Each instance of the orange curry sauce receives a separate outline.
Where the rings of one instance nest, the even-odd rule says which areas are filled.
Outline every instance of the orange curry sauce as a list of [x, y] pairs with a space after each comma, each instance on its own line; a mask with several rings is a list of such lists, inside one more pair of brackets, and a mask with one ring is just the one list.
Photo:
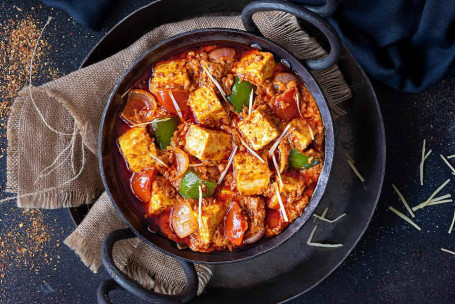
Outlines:
[[290, 70], [277, 63], [279, 59], [270, 54], [240, 45], [217, 44], [197, 47], [175, 53], [150, 67], [150, 71], [124, 97], [124, 109], [117, 119], [115, 148], [117, 169], [130, 199], [131, 208], [143, 216], [164, 235], [181, 246], [197, 251], [229, 250], [254, 243], [265, 237], [277, 235], [304, 212], [318, 180], [324, 161], [324, 129], [317, 105], [304, 83]]

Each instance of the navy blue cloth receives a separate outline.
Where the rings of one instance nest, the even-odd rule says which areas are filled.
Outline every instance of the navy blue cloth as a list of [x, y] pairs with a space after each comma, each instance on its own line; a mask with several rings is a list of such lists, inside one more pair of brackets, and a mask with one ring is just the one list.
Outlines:
[[[407, 92], [419, 92], [429, 87], [442, 78], [455, 75], [455, 1], [451, 0], [341, 0], [335, 13], [329, 20], [340, 36], [342, 40], [369, 75], [400, 91]], [[110, 0], [41, 0], [46, 4], [65, 10], [75, 18], [80, 24], [95, 30], [101, 29], [104, 15], [110, 5]], [[313, 5], [324, 0], [290, 0], [302, 4]]]
[[450, 0], [345, 0], [340, 2], [335, 13], [329, 20], [339, 34], [342, 40], [358, 61], [370, 75], [384, 83], [400, 91], [407, 92], [421, 92], [443, 78], [455, 75], [455, 1]]
[[79, 23], [85, 27], [97, 31], [101, 30], [103, 23], [105, 15], [109, 7], [111, 0], [41, 0], [46, 4], [52, 7], [58, 8], [63, 10], [67, 12]]

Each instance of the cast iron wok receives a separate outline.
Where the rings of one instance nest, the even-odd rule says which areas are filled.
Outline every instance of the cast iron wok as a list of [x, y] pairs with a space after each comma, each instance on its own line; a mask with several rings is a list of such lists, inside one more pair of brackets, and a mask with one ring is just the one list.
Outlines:
[[[107, 292], [121, 286], [140, 298], [156, 303], [187, 302], [196, 296], [198, 280], [193, 263], [225, 263], [236, 262], [252, 258], [274, 249], [287, 240], [304, 225], [315, 209], [321, 199], [327, 184], [332, 165], [334, 150], [334, 134], [331, 116], [326, 100], [320, 88], [308, 69], [320, 70], [333, 66], [338, 59], [340, 51], [340, 43], [335, 31], [317, 14], [303, 7], [280, 1], [256, 1], [246, 6], [242, 13], [242, 20], [247, 31], [219, 28], [195, 30], [172, 37], [156, 45], [143, 54], [125, 73], [114, 88], [105, 107], [101, 122], [99, 137], [99, 162], [101, 175], [106, 191], [120, 216], [129, 228], [111, 232], [104, 241], [102, 251], [103, 264], [113, 279], [102, 283], [98, 291], [98, 303], [110, 303]], [[304, 82], [316, 100], [325, 128], [325, 159], [318, 183], [304, 213], [280, 234], [272, 238], [264, 238], [256, 243], [231, 252], [216, 252], [206, 253], [194, 252], [188, 249], [181, 250], [176, 247], [175, 243], [150, 229], [142, 214], [136, 213], [130, 206], [128, 197], [122, 187], [120, 177], [117, 171], [114, 153], [116, 139], [114, 129], [116, 120], [123, 106], [123, 100], [120, 96], [137, 82], [142, 75], [161, 58], [176, 51], [202, 44], [221, 42], [247, 45], [270, 52], [285, 65], [289, 66]], [[155, 248], [178, 259], [186, 275], [187, 286], [180, 294], [174, 295], [159, 294], [144, 288], [121, 272], [114, 264], [112, 254], [114, 244], [119, 240], [138, 237]], [[322, 59], [308, 60], [302, 63], [288, 51], [275, 43], [260, 36], [259, 32], [252, 19], [254, 12], [276, 10], [291, 13], [315, 26], [326, 38], [330, 45], [330, 53]], [[333, 9], [333, 1], [328, 1], [325, 7], [318, 8], [320, 13]]]

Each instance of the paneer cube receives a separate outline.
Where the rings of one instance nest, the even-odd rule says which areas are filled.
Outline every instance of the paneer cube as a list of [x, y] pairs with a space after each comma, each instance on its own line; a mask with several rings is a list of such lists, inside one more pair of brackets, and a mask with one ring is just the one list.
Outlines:
[[308, 123], [304, 119], [298, 118], [291, 121], [290, 126], [289, 136], [289, 140], [292, 146], [299, 151], [302, 152], [305, 150], [312, 141], [312, 134]]
[[257, 85], [263, 83], [264, 81], [272, 76], [275, 66], [274, 58], [272, 53], [266, 52], [254, 52], [241, 58], [234, 70], [238, 77], [253, 83]]
[[228, 158], [232, 149], [232, 137], [229, 133], [205, 128], [198, 125], [191, 125], [186, 136], [185, 150], [194, 156], [201, 160], [222, 160]]
[[267, 116], [265, 112], [266, 107], [265, 105], [259, 107], [253, 111], [250, 115], [238, 123], [238, 127], [242, 134], [247, 138], [251, 145], [254, 150], [259, 150], [277, 137], [279, 133], [277, 129], [272, 122]]
[[149, 135], [145, 127], [141, 128], [137, 128], [133, 128], [129, 130], [123, 134], [118, 138], [119, 147], [128, 164], [129, 169], [134, 172], [139, 172], [143, 170], [149, 169], [156, 165], [155, 159], [149, 154], [157, 155], [157, 150], [154, 143], [152, 138]]
[[263, 193], [267, 189], [271, 175], [272, 175], [267, 163], [262, 163], [259, 159], [247, 152], [243, 152], [241, 153], [237, 153], [234, 157], [233, 165], [237, 189], [241, 195], [259, 195]]
[[150, 202], [148, 207], [147, 214], [149, 215], [158, 214], [165, 210], [170, 208], [174, 206], [177, 202], [175, 190], [168, 180], [161, 176], [157, 176], [152, 184], [152, 194]]
[[201, 243], [208, 245], [211, 241], [215, 231], [217, 227], [221, 222], [224, 217], [224, 210], [222, 204], [215, 203], [210, 205], [204, 206], [202, 207], [201, 224], [199, 228], [199, 235]]
[[183, 89], [186, 90], [190, 87], [190, 80], [186, 68], [186, 60], [182, 59], [178, 60], [173, 60], [162, 62], [157, 63], [154, 68], [154, 75], [151, 80], [150, 87], [150, 91], [155, 92], [161, 90]]
[[216, 94], [214, 87], [201, 87], [196, 90], [190, 94], [188, 101], [192, 110], [195, 115], [197, 119], [201, 124], [205, 124], [211, 126], [215, 126], [220, 124], [222, 120], [228, 121], [228, 116]]

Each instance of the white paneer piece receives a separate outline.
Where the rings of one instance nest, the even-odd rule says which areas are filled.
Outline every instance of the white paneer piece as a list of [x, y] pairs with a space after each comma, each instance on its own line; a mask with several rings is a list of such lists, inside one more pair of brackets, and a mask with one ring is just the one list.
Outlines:
[[189, 153], [201, 160], [222, 160], [228, 158], [232, 149], [232, 137], [229, 133], [205, 128], [198, 125], [191, 125], [186, 136], [185, 150]]
[[137, 173], [143, 170], [150, 169], [156, 164], [156, 160], [150, 154], [157, 155], [157, 150], [153, 140], [149, 135], [145, 127], [141, 127], [139, 128], [134, 128], [130, 129], [118, 138], [118, 142], [120, 149], [128, 164], [130, 170]]
[[289, 140], [292, 146], [299, 151], [302, 152], [307, 148], [312, 141], [312, 136], [311, 131], [307, 122], [307, 121], [301, 118], [296, 118], [290, 122]]
[[258, 158], [247, 152], [243, 152], [241, 153], [237, 153], [234, 157], [233, 166], [237, 189], [241, 195], [259, 195], [263, 193], [267, 188], [272, 174], [268, 166], [267, 162], [265, 163], [261, 162]]
[[265, 105], [257, 108], [248, 116], [239, 123], [238, 122], [238, 127], [240, 131], [248, 140], [254, 150], [258, 150], [266, 145], [276, 138], [279, 134], [278, 129], [274, 125], [265, 112], [266, 107]]
[[214, 87], [201, 87], [196, 90], [190, 94], [188, 101], [191, 108], [198, 121], [202, 124], [211, 126], [215, 126], [220, 125], [223, 120], [228, 121], [228, 116], [216, 94]]

